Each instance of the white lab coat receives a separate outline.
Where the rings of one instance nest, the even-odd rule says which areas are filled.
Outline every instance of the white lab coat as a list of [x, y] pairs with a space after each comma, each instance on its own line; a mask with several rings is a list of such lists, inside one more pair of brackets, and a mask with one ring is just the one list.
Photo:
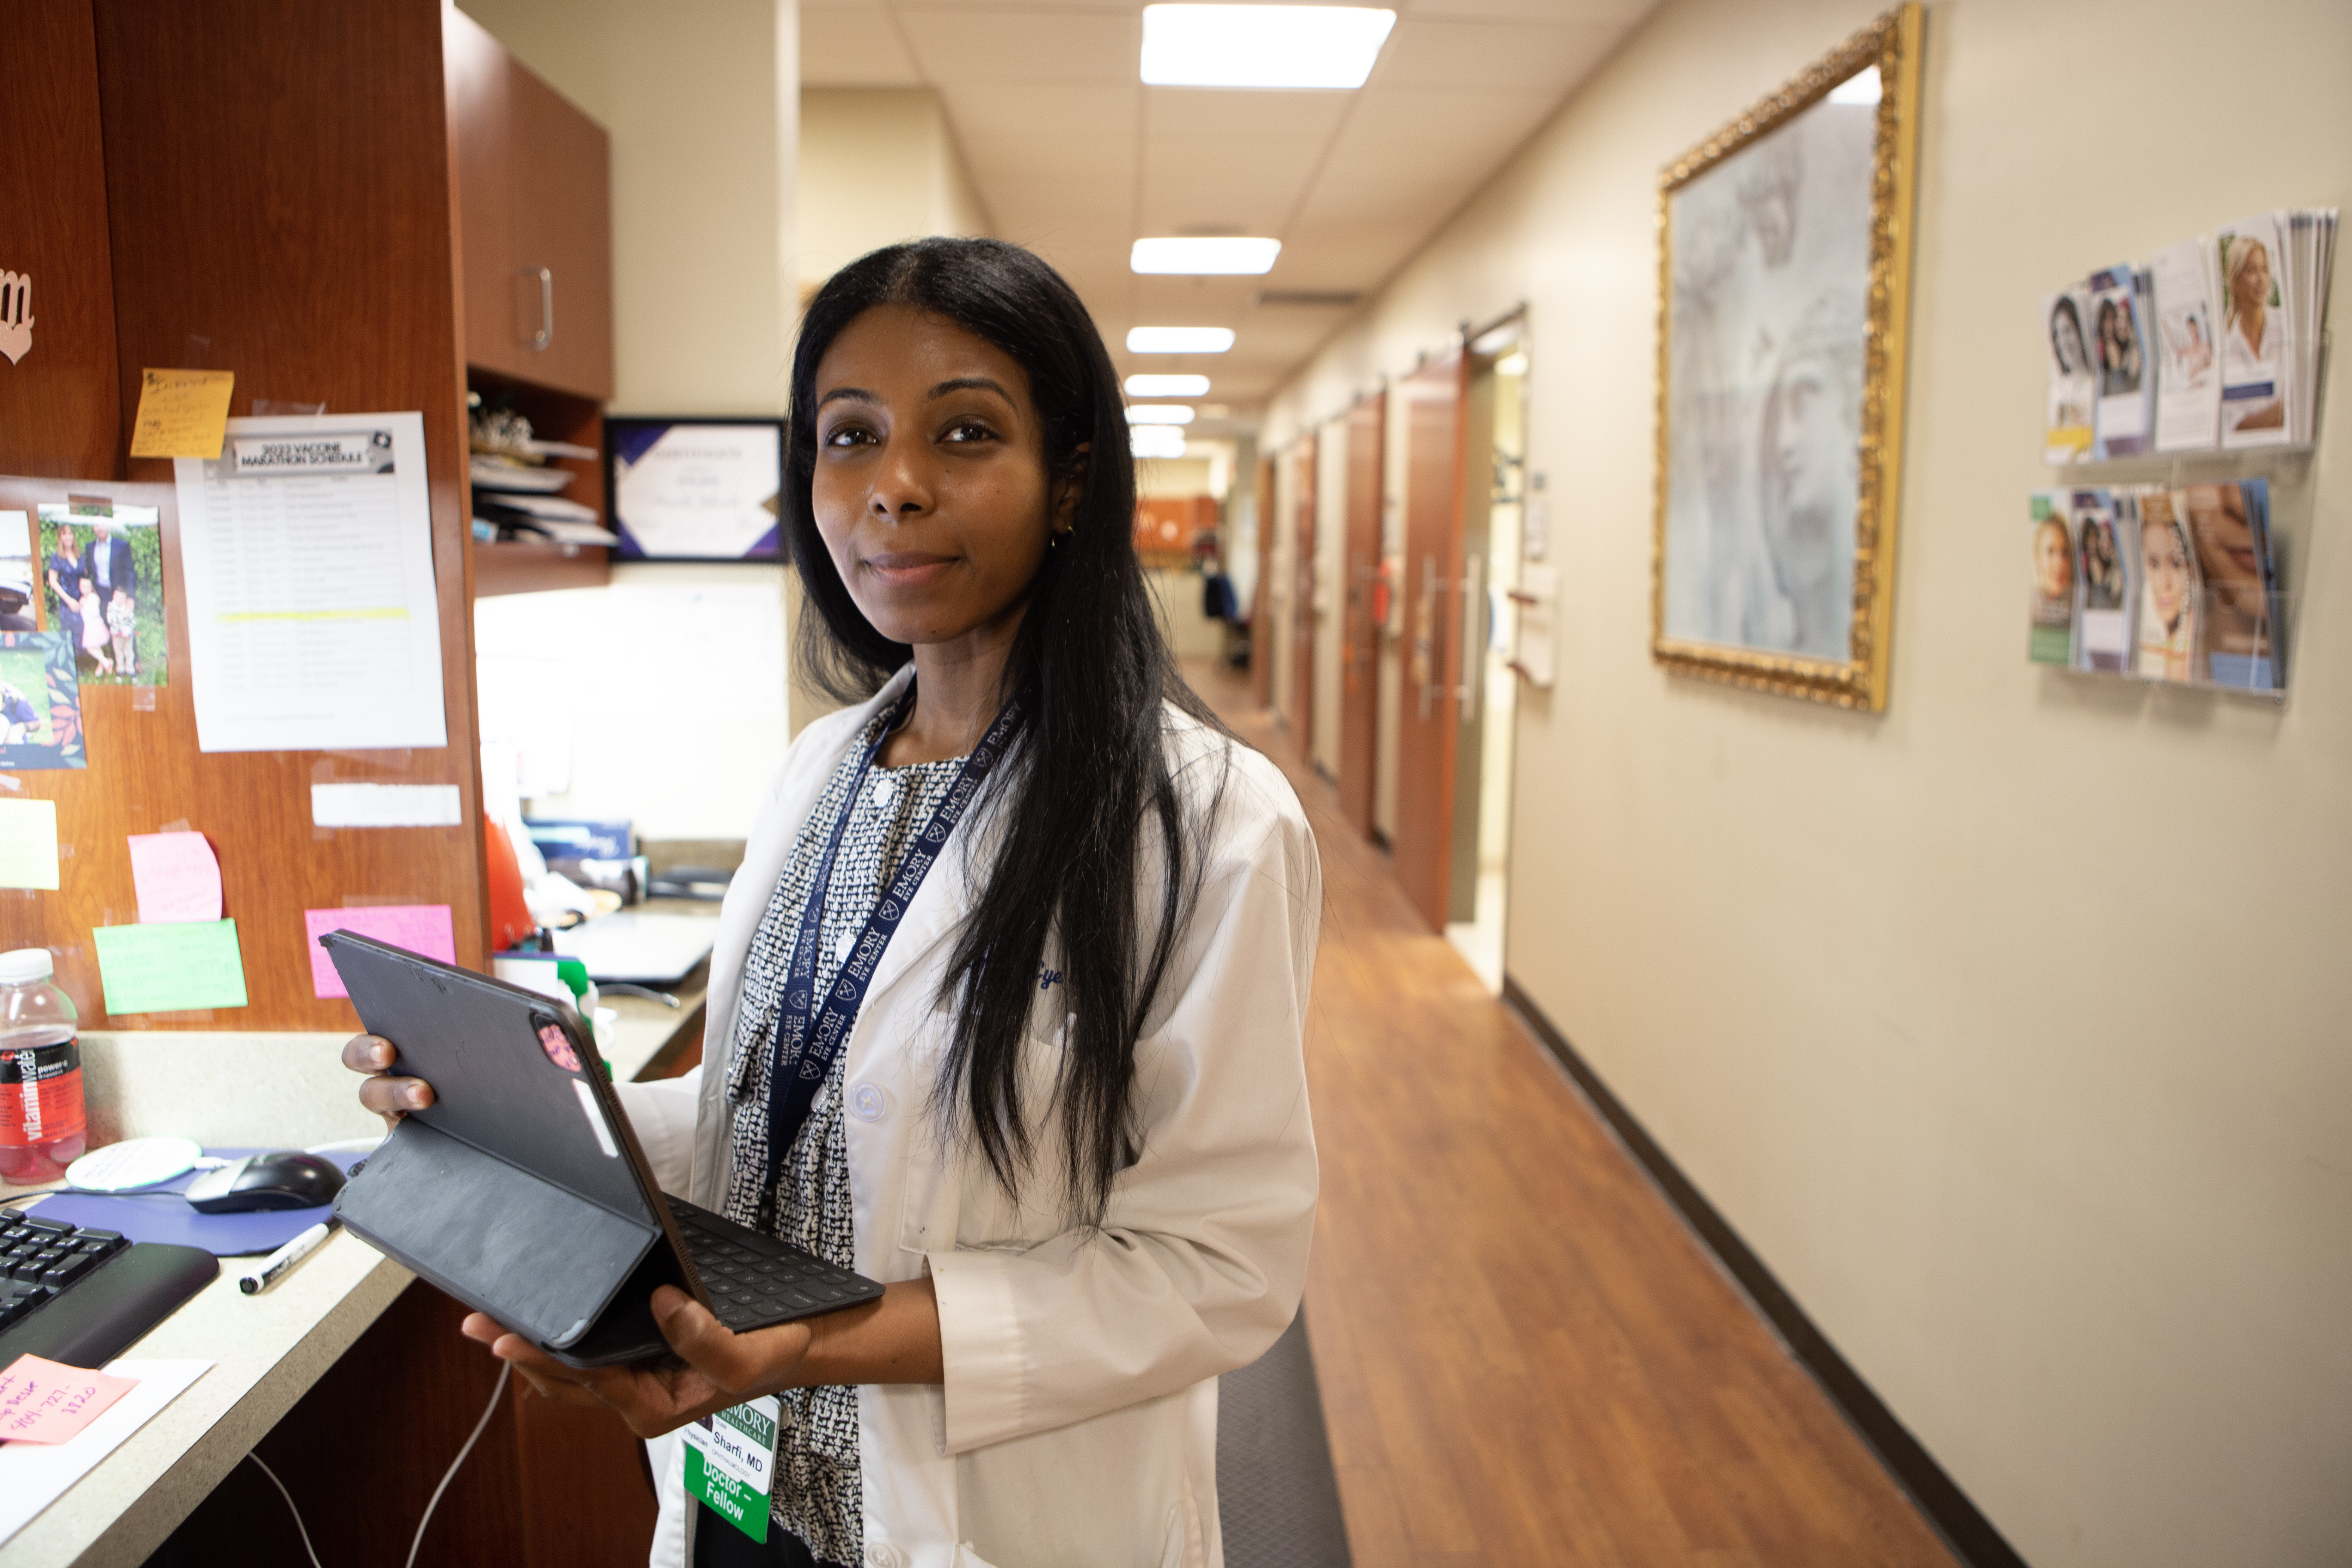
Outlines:
[[[883, 1282], [932, 1277], [942, 1331], [944, 1385], [862, 1386], [859, 1405], [866, 1565], [884, 1568], [1216, 1568], [1222, 1560], [1214, 1474], [1217, 1376], [1260, 1356], [1290, 1322], [1301, 1297], [1318, 1183], [1301, 1052], [1322, 890], [1316, 846], [1294, 792], [1268, 760], [1236, 744], [1205, 853], [1199, 900], [1137, 1049], [1140, 1158], [1118, 1178], [1099, 1233], [1066, 1231], [1050, 1165], [1016, 1211], [967, 1140], [943, 1140], [929, 1095], [952, 1023], [937, 996], [972, 892], [962, 840], [991, 826], [984, 812], [966, 817], [922, 886], [880, 965], [846, 1047], [847, 1140], [857, 1270]], [[623, 1101], [665, 1186], [716, 1211], [729, 1184], [730, 1107], [725, 1097], [746, 952], [804, 821], [868, 717], [911, 678], [904, 670], [871, 702], [814, 722], [790, 747], [722, 908], [712, 967], [703, 1066], [679, 1079], [623, 1087]], [[688, 1556], [680, 1446], [674, 1436], [652, 1445], [663, 1503], [651, 1563], [676, 1565]], [[1170, 710], [1170, 764], [1192, 799], [1217, 775], [1221, 737]], [[1045, 987], [1032, 1027], [1031, 1084], [1051, 1085], [1065, 993]]]

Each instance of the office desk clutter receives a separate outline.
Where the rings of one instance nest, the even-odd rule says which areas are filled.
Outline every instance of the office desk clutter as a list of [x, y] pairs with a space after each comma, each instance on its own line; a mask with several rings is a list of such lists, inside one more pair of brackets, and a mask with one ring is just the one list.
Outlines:
[[94, 1228], [135, 1241], [199, 1247], [219, 1258], [267, 1255], [331, 1215], [333, 1200], [351, 1173], [365, 1158], [373, 1141], [356, 1145], [325, 1146], [312, 1152], [242, 1148], [212, 1148], [197, 1168], [134, 1190], [89, 1192], [65, 1188], [31, 1200], [26, 1213], [47, 1222]]

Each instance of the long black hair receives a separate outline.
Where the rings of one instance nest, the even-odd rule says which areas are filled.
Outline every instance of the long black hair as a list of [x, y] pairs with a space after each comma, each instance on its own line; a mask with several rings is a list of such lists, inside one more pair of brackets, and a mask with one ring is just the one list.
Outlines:
[[[990, 862], [974, 879], [978, 894], [951, 960], [941, 1003], [955, 1007], [954, 1035], [938, 1082], [943, 1104], [961, 1104], [996, 1178], [1017, 1201], [1038, 1152], [1020, 1072], [1049, 935], [1057, 938], [1068, 1021], [1055, 1094], [1067, 1163], [1067, 1211], [1080, 1224], [1098, 1223], [1117, 1173], [1139, 1152], [1131, 1105], [1136, 1043], [1163, 981], [1200, 873], [1199, 841], [1218, 793], [1181, 792], [1167, 758], [1165, 703], [1224, 733], [1175, 670], [1133, 544], [1136, 483], [1118, 375], [1088, 312], [1066, 280], [1028, 250], [996, 240], [931, 238], [877, 249], [834, 274], [808, 305], [793, 358], [782, 528], [814, 614], [800, 617], [802, 678], [843, 702], [870, 698], [910, 657], [910, 647], [882, 636], [856, 606], [820, 535], [813, 508], [817, 365], [838, 335], [869, 309], [908, 306], [950, 322], [1002, 350], [1023, 368], [1043, 429], [1046, 475], [1078, 488], [1071, 531], [1050, 548], [1032, 585], [1006, 667], [1003, 697], [1024, 696], [1016, 742], [991, 781], [997, 802]], [[1148, 854], [1164, 878], [1149, 916], [1137, 889]]]

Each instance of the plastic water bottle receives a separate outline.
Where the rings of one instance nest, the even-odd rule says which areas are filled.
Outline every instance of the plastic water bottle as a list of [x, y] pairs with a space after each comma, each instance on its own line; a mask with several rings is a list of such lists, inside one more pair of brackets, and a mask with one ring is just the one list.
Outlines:
[[25, 948], [0, 953], [0, 1175], [21, 1184], [59, 1179], [63, 1167], [84, 1152], [87, 1133], [76, 1007], [70, 998], [52, 982], [53, 960], [47, 948]]

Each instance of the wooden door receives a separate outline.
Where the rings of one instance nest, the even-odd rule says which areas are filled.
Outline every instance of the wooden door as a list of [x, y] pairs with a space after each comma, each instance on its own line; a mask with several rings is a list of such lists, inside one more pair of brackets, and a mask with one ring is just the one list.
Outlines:
[[1373, 588], [1381, 555], [1386, 395], [1376, 394], [1355, 404], [1346, 420], [1345, 617], [1342, 633], [1338, 790], [1343, 817], [1360, 833], [1372, 837], [1377, 751], [1377, 626], [1373, 613]]
[[1275, 460], [1265, 457], [1258, 461], [1256, 472], [1256, 574], [1252, 595], [1251, 623], [1251, 668], [1254, 701], [1260, 710], [1272, 706], [1275, 627], [1269, 606], [1272, 601], [1273, 545], [1277, 521], [1275, 515], [1276, 491]]
[[1315, 626], [1318, 617], [1316, 598], [1316, 536], [1318, 437], [1310, 433], [1292, 449], [1295, 468], [1291, 638], [1292, 696], [1288, 713], [1299, 755], [1311, 767], [1313, 763]]
[[1433, 928], [1443, 931], [1448, 910], [1462, 668], [1464, 512], [1468, 361], [1458, 351], [1421, 369], [1400, 384], [1405, 407], [1404, 578], [1396, 587], [1402, 597], [1405, 621], [1404, 669], [1399, 717], [1398, 785], [1394, 848], [1397, 876], [1410, 900]]
[[[91, 479], [113, 478], [121, 452], [114, 310], [102, 154], [99, 77], [90, 0], [18, 0], [7, 12], [8, 91], [0, 95], [0, 193], [5, 193], [8, 220], [0, 238], [0, 473]], [[0, 603], [0, 615], [30, 615], [30, 600], [15, 611]], [[12, 604], [18, 584], [0, 583]]]

